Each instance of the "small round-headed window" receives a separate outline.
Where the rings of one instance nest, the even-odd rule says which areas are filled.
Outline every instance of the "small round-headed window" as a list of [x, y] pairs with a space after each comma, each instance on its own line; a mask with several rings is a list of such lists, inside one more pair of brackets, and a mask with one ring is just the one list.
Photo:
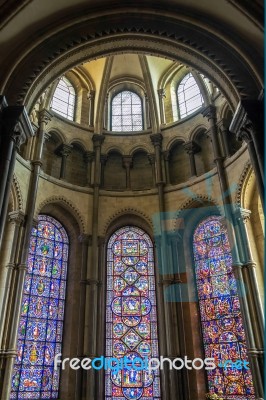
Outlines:
[[180, 118], [186, 117], [194, 112], [198, 109], [201, 108], [204, 102], [203, 97], [201, 93], [198, 85], [195, 79], [191, 73], [188, 73], [181, 81], [178, 86], [177, 91], [178, 105]]
[[57, 113], [70, 120], [74, 120], [75, 99], [76, 97], [75, 90], [73, 86], [67, 78], [64, 75], [59, 81], [54, 93], [51, 104], [51, 109]]
[[111, 130], [120, 132], [123, 131], [138, 131], [143, 130], [143, 116], [142, 101], [140, 97], [135, 93], [131, 91], [122, 91], [113, 97], [111, 105]]

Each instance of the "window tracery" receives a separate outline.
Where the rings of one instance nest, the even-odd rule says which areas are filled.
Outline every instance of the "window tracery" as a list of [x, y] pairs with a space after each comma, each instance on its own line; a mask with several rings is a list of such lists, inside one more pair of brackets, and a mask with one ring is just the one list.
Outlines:
[[142, 101], [140, 97], [135, 93], [128, 90], [124, 90], [119, 93], [112, 98], [111, 107], [111, 130], [121, 132], [139, 131], [143, 129], [143, 112]]
[[67, 78], [64, 76], [61, 77], [57, 86], [54, 93], [51, 104], [51, 109], [57, 113], [70, 120], [74, 120], [75, 99], [76, 97], [75, 90], [73, 86]]

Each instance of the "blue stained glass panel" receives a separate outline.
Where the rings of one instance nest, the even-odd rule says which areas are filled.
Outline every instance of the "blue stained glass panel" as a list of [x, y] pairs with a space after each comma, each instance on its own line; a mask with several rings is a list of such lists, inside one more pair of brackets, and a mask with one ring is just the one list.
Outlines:
[[227, 233], [219, 216], [211, 216], [202, 221], [197, 227], [194, 233], [193, 242], [195, 269], [201, 319], [205, 356], [216, 359], [217, 368], [207, 371], [209, 391], [229, 400], [255, 400], [254, 389], [250, 370], [231, 368], [218, 368], [218, 363], [228, 360], [236, 361], [237, 360], [248, 361], [245, 335], [241, 316], [239, 299], [237, 293], [236, 280], [232, 272], [232, 258]]
[[11, 399], [23, 400], [40, 399], [57, 399], [59, 387], [59, 371], [54, 371], [53, 362], [55, 354], [61, 353], [64, 311], [68, 249], [69, 244], [67, 234], [61, 224], [52, 217], [41, 215], [38, 221], [38, 227], [32, 229], [28, 261], [28, 269], [26, 274], [18, 334], [17, 356], [15, 362], [12, 381]]
[[[107, 259], [107, 291], [106, 314], [106, 357], [112, 357], [121, 358], [125, 356], [132, 360], [137, 357], [142, 359], [146, 358], [159, 357], [158, 348], [157, 320], [153, 250], [153, 245], [148, 235], [139, 228], [127, 226], [114, 233], [108, 242]], [[107, 370], [105, 378], [105, 400], [112, 400], [132, 399], [157, 400], [161, 398], [160, 390], [159, 371], [157, 370], [150, 374], [145, 370], [138, 371], [131, 369], [123, 369], [118, 372]]]

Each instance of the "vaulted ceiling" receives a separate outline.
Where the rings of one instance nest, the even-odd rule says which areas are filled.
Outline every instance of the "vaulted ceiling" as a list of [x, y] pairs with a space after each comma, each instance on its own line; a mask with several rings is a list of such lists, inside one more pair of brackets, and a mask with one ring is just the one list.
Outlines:
[[[235, 105], [241, 97], [257, 97], [262, 87], [263, 73], [263, 2], [259, 0], [250, 1], [246, 0], [172, 0], [156, 1], [144, 0], [140, 1], [86, 0], [27, 0], [21, 1], [9, 0], [1, 2], [0, 33], [0, 45], [1, 53], [0, 66], [2, 78], [0, 84], [0, 93], [6, 94], [10, 103], [23, 103], [31, 107], [46, 85], [69, 69], [81, 63], [89, 70], [91, 64], [86, 62], [96, 59], [99, 81], [104, 67], [103, 57], [112, 54], [116, 54], [110, 77], [112, 79], [124, 74], [134, 75], [141, 78], [143, 71], [139, 63], [136, 53], [151, 55], [147, 58], [150, 69], [159, 76], [173, 61], [180, 61], [197, 68], [212, 80], [217, 86], [224, 87], [231, 103]], [[158, 59], [153, 56], [167, 57]]]

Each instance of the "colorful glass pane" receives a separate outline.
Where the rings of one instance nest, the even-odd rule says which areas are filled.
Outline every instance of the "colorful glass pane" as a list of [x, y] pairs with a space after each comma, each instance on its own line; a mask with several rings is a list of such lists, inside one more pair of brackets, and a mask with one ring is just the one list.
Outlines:
[[130, 360], [128, 363], [129, 369], [124, 368], [120, 371], [106, 371], [105, 400], [119, 400], [124, 399], [135, 400], [139, 399], [148, 400], [161, 399], [160, 388], [159, 369], [150, 374], [147, 370], [137, 370], [130, 368], [135, 358], [148, 359], [159, 356], [158, 349], [157, 318], [154, 269], [153, 246], [150, 238], [145, 232], [136, 227], [127, 226], [117, 231], [109, 240], [107, 255], [107, 295], [106, 318], [106, 357], [114, 357], [119, 359], [125, 356]]
[[66, 232], [62, 225], [52, 217], [41, 215], [38, 221], [38, 227], [32, 230], [28, 260], [28, 268], [25, 280], [20, 321], [19, 323], [17, 352], [12, 379], [11, 399], [58, 399], [59, 379], [59, 371], [54, 371], [53, 362], [55, 354], [61, 353], [66, 281], [67, 263], [69, 242]]
[[250, 369], [223, 368], [218, 366], [228, 360], [236, 361], [237, 360], [248, 361], [245, 336], [240, 309], [239, 299], [237, 293], [236, 280], [232, 272], [232, 259], [227, 232], [221, 221], [221, 217], [211, 216], [202, 221], [195, 230], [193, 238], [194, 259], [203, 337], [205, 356], [215, 358], [217, 367], [207, 372], [208, 376], [209, 391], [229, 400], [255, 400], [254, 391]]

